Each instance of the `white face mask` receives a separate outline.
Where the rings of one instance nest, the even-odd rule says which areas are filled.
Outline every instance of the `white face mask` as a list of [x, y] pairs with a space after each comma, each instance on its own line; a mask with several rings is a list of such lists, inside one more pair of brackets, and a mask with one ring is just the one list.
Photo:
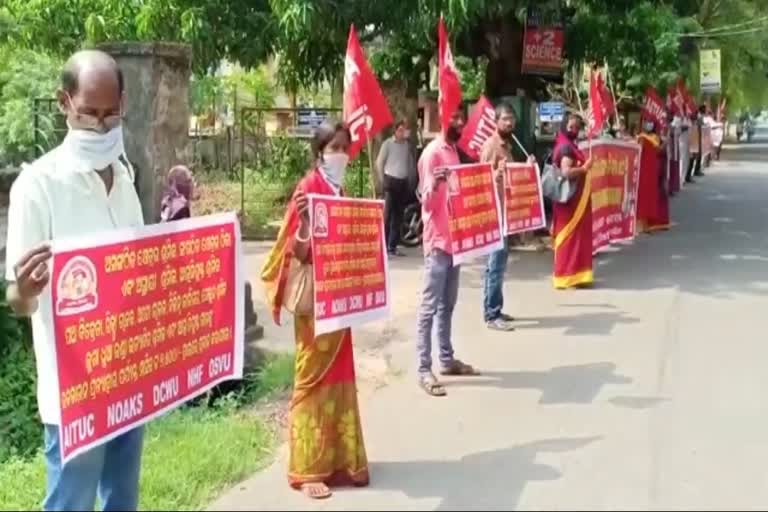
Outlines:
[[349, 156], [345, 153], [330, 153], [322, 155], [322, 160], [320, 167], [330, 182], [334, 185], [339, 188], [343, 185], [343, 181], [348, 163], [349, 163]]
[[119, 125], [104, 134], [88, 130], [74, 129], [70, 127], [64, 143], [78, 160], [83, 164], [83, 170], [87, 172], [103, 170], [118, 161], [119, 157], [124, 154], [124, 147], [122, 125]]

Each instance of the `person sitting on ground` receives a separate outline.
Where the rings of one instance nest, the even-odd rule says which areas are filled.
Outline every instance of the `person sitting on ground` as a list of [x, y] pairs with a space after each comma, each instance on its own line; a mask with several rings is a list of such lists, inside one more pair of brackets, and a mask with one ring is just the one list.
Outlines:
[[166, 192], [161, 202], [161, 221], [165, 222], [183, 219], [191, 217], [191, 211], [190, 207], [195, 188], [195, 184], [193, 176], [190, 170], [185, 166], [181, 165], [177, 165], [168, 172]]

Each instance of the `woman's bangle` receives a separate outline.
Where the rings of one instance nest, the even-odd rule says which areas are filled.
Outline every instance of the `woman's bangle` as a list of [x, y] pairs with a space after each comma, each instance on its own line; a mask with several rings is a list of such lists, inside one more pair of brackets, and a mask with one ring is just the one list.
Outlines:
[[308, 243], [310, 240], [311, 236], [309, 235], [305, 238], [301, 238], [299, 232], [300, 234], [300, 230], [297, 230], [295, 236], [295, 240], [299, 242], [300, 243]]

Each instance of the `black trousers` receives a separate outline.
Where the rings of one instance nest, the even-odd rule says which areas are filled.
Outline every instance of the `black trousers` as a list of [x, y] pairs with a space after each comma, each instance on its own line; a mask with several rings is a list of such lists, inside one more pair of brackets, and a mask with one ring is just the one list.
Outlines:
[[688, 168], [686, 174], [686, 181], [690, 181], [694, 175], [701, 175], [701, 171], [702, 161], [701, 153], [693, 153], [690, 158]]
[[387, 242], [387, 247], [390, 252], [396, 251], [401, 235], [400, 231], [403, 220], [403, 214], [406, 207], [409, 194], [408, 187], [408, 180], [395, 178], [385, 174], [384, 176], [383, 187], [385, 198], [385, 230]]

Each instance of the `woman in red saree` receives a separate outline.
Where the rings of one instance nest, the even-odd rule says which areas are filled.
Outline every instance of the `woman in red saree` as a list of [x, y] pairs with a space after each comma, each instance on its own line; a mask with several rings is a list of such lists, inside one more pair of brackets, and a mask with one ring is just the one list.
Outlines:
[[[290, 405], [290, 453], [288, 479], [292, 487], [315, 499], [331, 496], [329, 486], [345, 485], [364, 486], [370, 481], [359, 413], [351, 329], [315, 336], [313, 315], [295, 315], [296, 362], [294, 390]], [[313, 147], [318, 167], [308, 172], [297, 186], [276, 242], [262, 270], [262, 277], [267, 293], [267, 301], [273, 313], [274, 321], [279, 324], [291, 258], [306, 263], [311, 262], [309, 216], [307, 194], [341, 195], [343, 178], [348, 161], [347, 150], [350, 143], [350, 133], [343, 124], [320, 126], [316, 132]]]
[[638, 136], [638, 141], [641, 147], [640, 175], [638, 188], [637, 211], [637, 229], [641, 232], [651, 232], [668, 229], [670, 224], [669, 217], [669, 201], [667, 193], [668, 181], [666, 177], [666, 154], [660, 138], [655, 132], [655, 124], [651, 121], [645, 121], [644, 126], [644, 132]]
[[587, 175], [591, 162], [575, 144], [581, 127], [581, 118], [571, 115], [564, 126], [564, 130], [558, 133], [553, 154], [553, 162], [577, 188], [576, 192], [567, 203], [553, 203], [553, 233], [554, 261], [553, 284], [556, 289], [563, 289], [593, 285], [593, 261], [591, 195], [590, 182]]

